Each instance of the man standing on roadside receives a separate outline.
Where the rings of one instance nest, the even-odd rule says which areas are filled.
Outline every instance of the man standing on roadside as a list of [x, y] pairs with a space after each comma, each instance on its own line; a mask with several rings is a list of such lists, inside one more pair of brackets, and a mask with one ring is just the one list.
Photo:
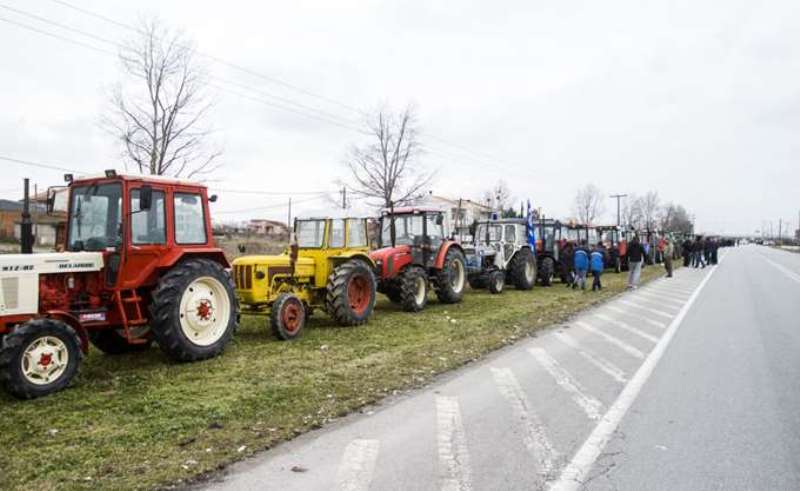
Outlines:
[[693, 268], [698, 268], [701, 264], [704, 269], [706, 265], [703, 255], [704, 255], [705, 243], [701, 236], [697, 236], [696, 240], [693, 246]]
[[601, 240], [595, 247], [590, 256], [591, 270], [593, 277], [592, 291], [601, 290], [602, 287], [600, 278], [605, 266], [605, 257], [606, 251]]
[[683, 263], [684, 267], [689, 267], [691, 262], [692, 256], [692, 242], [687, 236], [682, 244]]
[[664, 264], [666, 272], [666, 277], [670, 279], [673, 275], [673, 262], [674, 247], [672, 241], [669, 237], [665, 237], [664, 240], [663, 250], [664, 252]]
[[630, 289], [634, 289], [638, 287], [641, 272], [644, 260], [646, 255], [645, 250], [639, 239], [638, 235], [635, 235], [628, 248], [629, 268], [628, 283], [627, 287]]

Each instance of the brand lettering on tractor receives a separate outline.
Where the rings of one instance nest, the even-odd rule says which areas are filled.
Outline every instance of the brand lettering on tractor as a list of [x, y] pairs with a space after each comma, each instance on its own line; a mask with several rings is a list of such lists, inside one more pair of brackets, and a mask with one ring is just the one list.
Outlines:
[[59, 265], [59, 269], [70, 269], [89, 268], [93, 268], [95, 264], [91, 263], [65, 263]]
[[10, 266], [3, 266], [2, 269], [3, 272], [7, 272], [28, 271], [33, 271], [35, 266], [31, 265], [12, 265]]

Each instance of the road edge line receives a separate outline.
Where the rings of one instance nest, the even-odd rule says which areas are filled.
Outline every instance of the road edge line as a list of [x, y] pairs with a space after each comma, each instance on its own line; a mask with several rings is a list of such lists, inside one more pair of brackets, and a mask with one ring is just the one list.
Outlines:
[[567, 466], [562, 470], [557, 481], [552, 483], [549, 490], [556, 491], [574, 491], [584, 485], [584, 480], [600, 455], [623, 418], [654, 370], [658, 362], [663, 355], [686, 315], [707, 283], [714, 274], [722, 262], [722, 257], [718, 265], [714, 267], [695, 289], [684, 306], [669, 325], [658, 344], [652, 350], [640, 367], [605, 414]]

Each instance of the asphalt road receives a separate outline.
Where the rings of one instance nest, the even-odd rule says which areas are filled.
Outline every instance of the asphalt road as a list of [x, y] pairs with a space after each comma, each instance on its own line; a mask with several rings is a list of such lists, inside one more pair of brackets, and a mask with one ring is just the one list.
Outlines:
[[391, 400], [372, 411], [351, 416], [328, 428], [308, 434], [234, 467], [204, 487], [218, 489], [328, 490], [399, 489], [409, 490], [528, 489], [800, 489], [800, 255], [754, 246], [723, 250], [721, 265], [703, 270], [681, 269], [673, 279], [661, 279], [582, 314], [566, 323], [449, 375], [427, 389]]

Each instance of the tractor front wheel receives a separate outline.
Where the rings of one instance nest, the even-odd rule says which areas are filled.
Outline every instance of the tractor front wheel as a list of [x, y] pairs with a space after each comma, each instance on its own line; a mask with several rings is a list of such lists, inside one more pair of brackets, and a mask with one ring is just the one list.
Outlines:
[[436, 286], [436, 293], [440, 302], [451, 304], [460, 302], [464, 294], [466, 279], [466, 264], [464, 256], [462, 252], [452, 246], [446, 253], [443, 266], [437, 275]]
[[427, 302], [428, 292], [428, 283], [427, 276], [423, 268], [416, 266], [411, 266], [401, 273], [399, 278], [400, 284], [400, 304], [403, 309], [408, 312], [417, 312], [422, 310], [425, 306]]
[[175, 361], [194, 361], [210, 358], [219, 355], [231, 339], [238, 324], [239, 305], [232, 279], [219, 263], [206, 259], [192, 259], [177, 265], [162, 277], [152, 295], [153, 300], [150, 307], [152, 332], [162, 351]]
[[539, 276], [543, 286], [551, 286], [554, 273], [554, 263], [553, 258], [547, 257], [543, 259], [541, 271]]
[[476, 274], [468, 276], [468, 283], [473, 290], [486, 288], [486, 282], [482, 274]]
[[0, 355], [0, 376], [9, 392], [19, 398], [28, 399], [44, 396], [63, 389], [68, 385], [77, 372], [83, 356], [79, 336], [73, 328], [62, 322], [51, 319], [35, 319], [28, 322], [5, 337]]
[[328, 313], [340, 326], [354, 326], [366, 323], [371, 315], [376, 301], [376, 281], [370, 268], [363, 261], [348, 261], [336, 267], [328, 279], [326, 298], [326, 309]]
[[285, 293], [278, 296], [272, 306], [270, 318], [270, 323], [273, 334], [280, 340], [293, 340], [301, 335], [306, 322], [307, 315], [305, 307], [300, 299], [296, 295]]
[[488, 289], [490, 293], [494, 294], [498, 294], [502, 293], [505, 283], [505, 272], [500, 270], [495, 270], [490, 273], [488, 277]]
[[516, 288], [522, 290], [529, 290], [533, 288], [536, 280], [536, 259], [531, 250], [527, 248], [522, 248], [513, 257], [509, 269], [511, 279]]

